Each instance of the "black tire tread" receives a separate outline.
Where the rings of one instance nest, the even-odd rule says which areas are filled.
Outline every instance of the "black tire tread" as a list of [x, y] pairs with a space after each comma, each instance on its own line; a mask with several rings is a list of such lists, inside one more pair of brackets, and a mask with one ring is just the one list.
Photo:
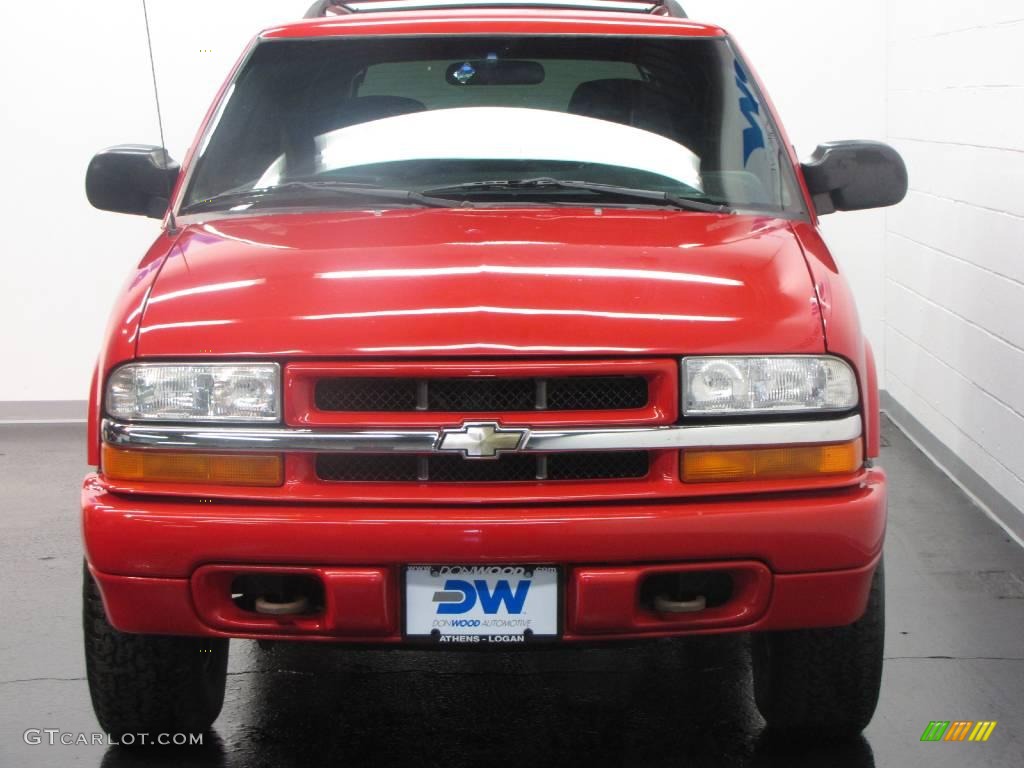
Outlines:
[[755, 701], [770, 729], [777, 731], [813, 731], [835, 735], [853, 735], [861, 732], [871, 720], [877, 705], [881, 683], [884, 639], [884, 565], [880, 563], [874, 575], [866, 611], [863, 617], [853, 624], [845, 627], [792, 631], [755, 635], [753, 649]]
[[228, 639], [122, 634], [109, 624], [98, 588], [86, 567], [83, 582], [83, 625], [87, 675], [93, 707], [101, 728], [113, 735], [132, 733], [201, 733], [206, 731], [220, 713], [224, 697], [229, 643]]

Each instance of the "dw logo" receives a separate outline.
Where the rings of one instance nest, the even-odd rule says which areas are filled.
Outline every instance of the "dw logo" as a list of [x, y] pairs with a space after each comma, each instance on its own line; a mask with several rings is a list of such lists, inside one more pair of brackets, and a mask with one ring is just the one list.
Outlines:
[[494, 615], [504, 606], [509, 615], [521, 615], [531, 583], [528, 579], [520, 580], [514, 592], [506, 579], [498, 580], [492, 592], [485, 580], [478, 579], [471, 582], [457, 579], [450, 579], [445, 582], [444, 590], [435, 592], [432, 601], [438, 605], [437, 614], [442, 615], [464, 614], [473, 609], [478, 601], [485, 614]]

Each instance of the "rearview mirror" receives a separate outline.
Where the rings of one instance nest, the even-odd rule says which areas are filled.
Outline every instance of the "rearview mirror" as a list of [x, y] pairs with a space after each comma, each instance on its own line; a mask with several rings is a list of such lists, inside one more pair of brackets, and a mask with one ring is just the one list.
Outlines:
[[871, 141], [841, 141], [819, 145], [809, 161], [801, 166], [818, 215], [823, 215], [838, 211], [861, 210], [895, 205], [905, 198], [908, 187], [908, 176], [905, 164], [899, 153], [887, 144]]
[[446, 80], [448, 84], [457, 86], [506, 85], [537, 85], [544, 82], [546, 72], [542, 64], [536, 61], [516, 60], [500, 60], [494, 57], [484, 60], [456, 62], [446, 68]]
[[94, 156], [89, 165], [86, 176], [86, 192], [89, 202], [97, 209], [162, 219], [168, 205], [171, 191], [176, 181], [180, 168], [161, 147], [146, 145], [120, 145], [105, 150]]

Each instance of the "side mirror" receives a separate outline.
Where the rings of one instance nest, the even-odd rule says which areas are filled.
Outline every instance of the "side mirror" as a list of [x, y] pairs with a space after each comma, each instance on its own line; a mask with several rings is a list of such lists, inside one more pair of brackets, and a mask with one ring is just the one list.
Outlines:
[[120, 145], [105, 150], [94, 156], [88, 167], [86, 175], [86, 192], [89, 202], [97, 209], [157, 218], [162, 218], [167, 208], [171, 191], [177, 179], [180, 168], [161, 147], [146, 145]]
[[849, 211], [891, 206], [903, 201], [908, 189], [908, 176], [905, 164], [899, 153], [887, 144], [870, 141], [841, 141], [819, 145], [809, 161], [801, 166], [818, 214], [823, 215], [837, 211]]

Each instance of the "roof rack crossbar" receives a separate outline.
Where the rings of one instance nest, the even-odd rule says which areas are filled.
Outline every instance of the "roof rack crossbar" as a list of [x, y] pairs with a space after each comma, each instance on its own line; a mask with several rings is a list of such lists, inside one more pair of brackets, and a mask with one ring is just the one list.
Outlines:
[[[429, 0], [418, 2], [410, 0], [409, 10], [430, 10], [445, 7], [459, 7], [463, 8], [484, 7], [527, 8], [531, 7], [568, 8], [575, 7], [590, 10], [602, 10], [602, 0], [594, 0], [593, 4], [561, 0], [465, 0], [465, 2], [439, 2], [433, 3]], [[317, 0], [305, 13], [304, 18], [321, 18], [333, 15], [373, 12], [375, 2], [360, 2], [349, 4], [335, 0]], [[635, 3], [638, 7], [649, 6], [649, 14], [680, 18], [687, 18], [687, 14], [678, 0], [651, 0], [646, 3], [639, 0]], [[400, 10], [391, 2], [381, 2], [382, 10]], [[624, 2], [617, 2], [616, 7], [607, 10], [623, 10]]]
[[307, 11], [304, 15], [304, 18], [322, 18], [332, 14], [338, 15], [343, 14], [352, 13], [352, 11], [342, 4], [331, 0], [317, 0]]
[[659, 0], [660, 4], [660, 7], [666, 9], [665, 15], [676, 18], [688, 18], [687, 14], [681, 4], [678, 0]]

